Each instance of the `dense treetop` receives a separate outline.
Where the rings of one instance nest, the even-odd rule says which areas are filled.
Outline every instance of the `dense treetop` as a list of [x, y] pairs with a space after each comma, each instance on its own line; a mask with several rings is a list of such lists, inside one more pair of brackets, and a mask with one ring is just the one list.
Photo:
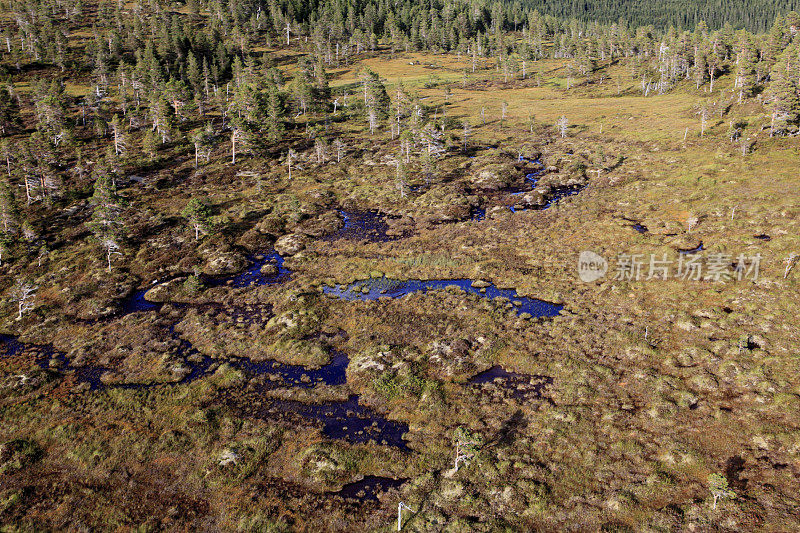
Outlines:
[[737, 28], [743, 27], [751, 31], [766, 31], [776, 16], [783, 15], [800, 7], [798, 0], [662, 0], [655, 2], [645, 2], [638, 0], [525, 0], [507, 3], [514, 9], [535, 9], [541, 12], [561, 18], [573, 18], [583, 21], [595, 21], [608, 23], [622, 21], [634, 26], [653, 25], [659, 28], [674, 26], [678, 28], [692, 28], [703, 19], [711, 28], [720, 28], [727, 23]]

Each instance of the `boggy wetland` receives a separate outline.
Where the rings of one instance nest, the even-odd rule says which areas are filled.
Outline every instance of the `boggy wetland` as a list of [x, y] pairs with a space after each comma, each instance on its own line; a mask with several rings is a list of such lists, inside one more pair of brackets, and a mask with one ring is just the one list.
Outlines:
[[785, 1], [732, 2], [723, 12], [712, 2], [564, 6], [538, 1], [331, 2], [253, 1], [122, 2], [15, 0], [0, 3], [0, 532], [45, 531], [726, 531], [797, 531], [800, 526], [800, 407], [798, 135], [800, 131], [800, 18]]

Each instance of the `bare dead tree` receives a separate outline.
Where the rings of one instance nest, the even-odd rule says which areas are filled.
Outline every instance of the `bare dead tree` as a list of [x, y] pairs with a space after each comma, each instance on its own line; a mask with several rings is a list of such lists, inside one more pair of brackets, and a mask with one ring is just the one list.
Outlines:
[[784, 274], [783, 279], [786, 279], [800, 258], [800, 255], [794, 252], [793, 251], [785, 261], [786, 265]]
[[296, 158], [297, 154], [294, 150], [290, 148], [287, 153], [286, 162], [288, 170], [288, 176], [290, 180], [292, 179], [292, 175], [291, 171], [292, 167], [292, 162], [294, 158]]
[[704, 134], [707, 123], [708, 114], [708, 110], [706, 106], [702, 106], [704, 107], [700, 110], [698, 114], [700, 115], [701, 121], [701, 137], [705, 135]]
[[370, 131], [371, 134], [374, 134], [376, 127], [377, 129], [378, 118], [377, 114], [374, 108], [370, 107], [368, 114], [368, 119]]
[[405, 510], [409, 511], [413, 513], [413, 509], [408, 506], [402, 502], [398, 502], [398, 507], [397, 531], [402, 531], [402, 511]]
[[317, 137], [315, 141], [315, 150], [317, 158], [317, 162], [324, 165], [328, 150], [327, 143], [321, 137]]
[[344, 150], [344, 143], [339, 139], [335, 139], [333, 143], [337, 156], [337, 163], [341, 161], [342, 154]]
[[566, 117], [562, 115], [556, 123], [556, 125], [559, 131], [561, 138], [565, 138], [567, 134], [569, 123]]
[[108, 266], [108, 271], [111, 272], [112, 268], [111, 258], [115, 255], [121, 255], [123, 254], [119, 251], [120, 247], [118, 243], [114, 239], [110, 238], [105, 238], [101, 243], [106, 253], [107, 262]]
[[17, 282], [12, 290], [11, 296], [13, 301], [17, 302], [18, 308], [18, 316], [17, 320], [21, 320], [23, 315], [34, 308], [34, 303], [33, 301], [38, 287], [27, 281], [19, 280]]

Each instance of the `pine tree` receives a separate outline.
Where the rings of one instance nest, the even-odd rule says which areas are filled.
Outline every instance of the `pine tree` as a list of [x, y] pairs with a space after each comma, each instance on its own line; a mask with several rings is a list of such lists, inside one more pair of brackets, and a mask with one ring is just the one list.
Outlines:
[[157, 132], [161, 139], [161, 143], [166, 143], [173, 139], [175, 132], [175, 117], [173, 109], [167, 101], [167, 100], [155, 93], [150, 102], [150, 116], [152, 123], [152, 129]]
[[93, 210], [92, 218], [88, 225], [98, 243], [104, 250], [109, 272], [112, 268], [112, 256], [121, 254], [120, 245], [122, 234], [121, 198], [117, 195], [116, 188], [113, 181], [105, 172], [98, 174], [95, 182], [93, 195], [90, 200]]
[[203, 76], [202, 78], [200, 67], [195, 56], [192, 52], [189, 52], [187, 59], [186, 74], [187, 79], [191, 87], [195, 91], [200, 91], [203, 87]]
[[314, 63], [314, 82], [315, 98], [319, 106], [324, 106], [330, 98], [331, 94], [327, 76], [321, 58], [317, 57]]
[[211, 229], [211, 211], [207, 203], [199, 198], [192, 198], [181, 212], [181, 214], [188, 222], [195, 232], [195, 240], [199, 240], [200, 233], [208, 233]]
[[795, 84], [786, 74], [786, 70], [781, 68], [771, 74], [772, 81], [770, 85], [769, 95], [769, 99], [771, 110], [771, 121], [770, 136], [783, 134], [788, 132], [797, 122], [800, 114], [800, 99], [798, 99], [797, 88]]
[[715, 32], [710, 39], [710, 48], [707, 55], [707, 67], [710, 81], [709, 92], [713, 92], [715, 76], [721, 65], [723, 60], [723, 47], [720, 41], [720, 37], [718, 32]]
[[778, 58], [787, 43], [786, 38], [787, 32], [785, 24], [785, 19], [781, 16], [777, 16], [767, 36], [763, 48], [763, 58], [767, 63], [770, 68]]
[[304, 115], [313, 107], [314, 101], [314, 89], [312, 84], [306, 75], [302, 72], [298, 72], [291, 84], [290, 89], [293, 107], [297, 117]]
[[241, 151], [251, 151], [257, 146], [261, 130], [267, 121], [267, 112], [265, 108], [265, 101], [263, 93], [257, 89], [255, 85], [250, 83], [243, 83], [234, 89], [233, 96], [229, 104], [228, 113], [231, 130], [231, 143], [232, 161], [235, 165], [237, 154]]
[[99, 241], [105, 238], [118, 238], [122, 224], [122, 199], [118, 194], [113, 180], [105, 168], [100, 168], [95, 171], [94, 191], [90, 200], [93, 210], [92, 217], [89, 223], [89, 227]]
[[61, 189], [60, 177], [54, 166], [56, 162], [56, 154], [52, 145], [47, 137], [37, 130], [26, 140], [18, 144], [18, 156], [26, 192], [27, 202], [29, 204], [42, 199], [50, 204], [54, 195], [58, 194]]
[[0, 139], [0, 158], [2, 159], [2, 163], [5, 168], [7, 175], [8, 179], [12, 179], [12, 170], [11, 161], [16, 151], [14, 146], [12, 144], [8, 139]]
[[66, 120], [66, 96], [63, 88], [58, 82], [54, 81], [49, 84], [42, 82], [35, 88], [34, 101], [37, 120], [37, 128], [55, 146], [68, 142], [71, 133]]
[[710, 473], [707, 479], [708, 486], [713, 498], [713, 509], [716, 509], [718, 501], [721, 499], [735, 498], [736, 494], [729, 488], [728, 480], [723, 475], [716, 473]]
[[172, 107], [175, 116], [182, 120], [186, 118], [186, 114], [184, 108], [191, 103], [192, 98], [192, 94], [187, 85], [182, 80], [170, 79], [164, 87], [164, 97]]
[[198, 167], [200, 159], [207, 163], [210, 159], [211, 154], [215, 143], [215, 136], [210, 123], [205, 127], [197, 130], [190, 136], [195, 152], [195, 168]]
[[18, 233], [19, 215], [14, 195], [10, 186], [5, 178], [0, 181], [0, 230], [4, 238], [9, 239]]
[[694, 65], [693, 69], [696, 86], [698, 88], [705, 82], [708, 69], [708, 65], [706, 53], [701, 47], [701, 45], [695, 45], [694, 61]]
[[756, 82], [755, 75], [756, 51], [750, 36], [746, 31], [742, 30], [737, 34], [736, 43], [736, 59], [735, 86], [738, 90], [738, 102], [741, 104], [744, 98], [750, 96], [755, 87]]

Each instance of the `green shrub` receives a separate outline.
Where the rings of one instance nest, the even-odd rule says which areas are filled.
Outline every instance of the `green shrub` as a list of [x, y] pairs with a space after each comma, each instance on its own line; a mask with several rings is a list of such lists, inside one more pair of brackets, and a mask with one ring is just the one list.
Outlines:
[[183, 288], [187, 293], [192, 294], [197, 294], [203, 290], [203, 283], [197, 275], [191, 275], [183, 282]]
[[39, 460], [43, 454], [41, 448], [33, 441], [26, 439], [15, 439], [0, 445], [0, 474], [19, 470]]

